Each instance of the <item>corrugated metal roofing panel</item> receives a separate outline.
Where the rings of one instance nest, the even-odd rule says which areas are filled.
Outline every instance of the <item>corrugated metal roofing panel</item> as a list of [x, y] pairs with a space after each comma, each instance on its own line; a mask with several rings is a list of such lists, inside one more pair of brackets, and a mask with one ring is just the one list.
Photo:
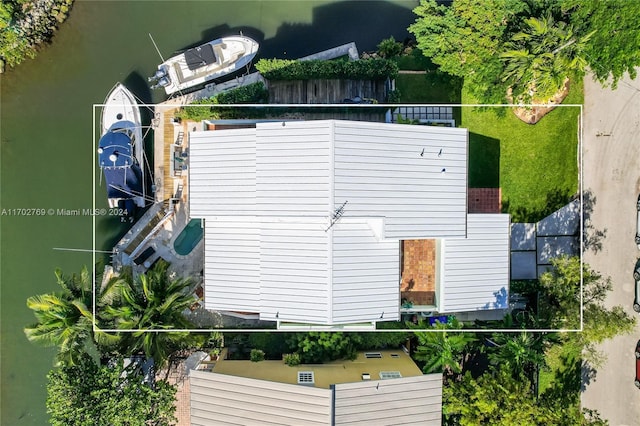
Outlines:
[[260, 291], [261, 319], [276, 321], [303, 322], [326, 324], [330, 322], [329, 315], [330, 274], [329, 269], [329, 234], [325, 231], [326, 223], [317, 220], [313, 221], [265, 221], [260, 224]]
[[205, 308], [212, 310], [254, 312], [260, 311], [259, 230], [257, 222], [224, 220], [217, 220], [211, 218], [205, 220], [205, 251], [204, 264], [205, 292]]
[[233, 129], [233, 130], [209, 132], [190, 132], [189, 143], [190, 156], [189, 161], [189, 201], [190, 213], [191, 217], [204, 218], [209, 216], [232, 215], [253, 215], [255, 210], [256, 162], [256, 142], [255, 129]]
[[332, 322], [336, 324], [368, 321], [399, 320], [399, 241], [379, 241], [369, 223], [364, 219], [342, 218], [332, 228], [332, 269], [333, 273], [332, 298]]
[[442, 275], [440, 280], [441, 302], [438, 310], [443, 313], [472, 311], [490, 309], [505, 309], [508, 305], [509, 275], [509, 251], [510, 217], [506, 214], [468, 214], [468, 231], [466, 239], [446, 239], [442, 245]]
[[[467, 130], [463, 129], [391, 124], [335, 121], [334, 173], [335, 177], [334, 203], [337, 207], [348, 200], [345, 216], [385, 216], [385, 237], [397, 239], [460, 237], [466, 234], [467, 170]], [[404, 212], [416, 212], [411, 215]]]
[[257, 179], [256, 183], [257, 197], [256, 214], [264, 216], [305, 216], [324, 217], [328, 216], [330, 194], [331, 144], [330, 122], [306, 122], [302, 123], [288, 122], [286, 123], [262, 123], [257, 126], [256, 164], [257, 170]]
[[190, 374], [191, 424], [196, 426], [229, 424], [240, 425], [262, 425], [323, 426], [331, 423], [331, 390], [287, 384], [193, 370]]
[[335, 425], [403, 424], [440, 425], [442, 416], [442, 377], [439, 373], [421, 376], [382, 380], [374, 380], [352, 383], [339, 384], [335, 385]]

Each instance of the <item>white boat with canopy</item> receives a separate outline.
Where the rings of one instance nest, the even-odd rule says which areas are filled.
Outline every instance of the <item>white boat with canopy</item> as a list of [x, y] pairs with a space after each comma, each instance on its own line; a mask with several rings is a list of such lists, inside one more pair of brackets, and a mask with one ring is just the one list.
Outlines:
[[157, 82], [151, 88], [164, 88], [169, 95], [235, 72], [250, 64], [257, 52], [259, 47], [257, 42], [246, 36], [240, 35], [220, 38], [188, 50], [167, 60], [158, 66], [156, 73], [149, 78], [149, 82]]
[[134, 206], [145, 207], [144, 141], [142, 127], [140, 108], [134, 95], [122, 83], [117, 83], [110, 92], [104, 102], [101, 117], [101, 136], [98, 148], [98, 161], [106, 182], [109, 207], [127, 210]]

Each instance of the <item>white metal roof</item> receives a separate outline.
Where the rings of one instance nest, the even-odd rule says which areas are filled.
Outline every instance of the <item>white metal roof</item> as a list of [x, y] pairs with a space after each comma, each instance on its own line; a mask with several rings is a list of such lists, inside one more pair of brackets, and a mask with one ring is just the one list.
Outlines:
[[467, 238], [461, 239], [445, 239], [441, 244], [440, 271], [440, 292], [439, 311], [443, 313], [472, 311], [490, 309], [503, 309], [508, 307], [510, 218], [509, 214], [469, 214]]
[[442, 374], [431, 374], [419, 376], [393, 379], [375, 380], [349, 383], [335, 385], [335, 425], [363, 426], [377, 424], [392, 425], [410, 425], [433, 426], [441, 424], [442, 416]]
[[314, 387], [288, 384], [215, 373], [191, 370], [189, 374], [191, 414], [191, 425], [196, 426], [229, 425], [258, 425], [324, 426], [331, 423], [331, 390]]
[[[190, 135], [190, 215], [205, 219], [205, 306], [209, 309], [260, 312], [261, 319], [314, 324], [340, 324], [399, 319], [399, 239], [464, 237], [466, 233], [467, 131], [462, 129], [329, 120], [257, 124], [256, 129], [195, 132]], [[332, 218], [341, 207], [341, 218], [331, 227]]]
[[385, 424], [420, 425], [440, 425], [442, 416], [442, 374], [436, 374], [380, 380], [376, 378], [366, 381], [333, 385], [331, 389], [262, 380], [195, 370], [190, 370], [191, 424], [195, 426], [226, 425], [309, 425], [362, 425]]

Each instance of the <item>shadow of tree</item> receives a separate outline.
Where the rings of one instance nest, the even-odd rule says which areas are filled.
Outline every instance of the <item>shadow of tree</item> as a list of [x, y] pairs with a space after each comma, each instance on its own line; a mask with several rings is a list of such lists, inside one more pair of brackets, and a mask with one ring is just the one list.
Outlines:
[[503, 198], [502, 203], [502, 212], [511, 214], [512, 218], [512, 222], [535, 223], [545, 218], [576, 198], [575, 194], [571, 194], [565, 189], [557, 188], [546, 194], [546, 200], [543, 207], [537, 208], [531, 208], [519, 206], [517, 207], [512, 206], [509, 199]]
[[606, 238], [607, 228], [599, 230], [594, 227], [591, 220], [591, 215], [593, 212], [593, 208], [596, 202], [596, 198], [591, 190], [589, 189], [583, 192], [582, 196], [583, 204], [582, 202], [583, 210], [582, 208], [583, 222], [583, 234], [584, 250], [590, 250], [596, 253], [602, 250], [602, 241]]
[[573, 354], [565, 354], [560, 356], [560, 363], [562, 367], [554, 372], [554, 379], [549, 388], [544, 391], [541, 397], [550, 401], [554, 401], [562, 406], [567, 407], [576, 403], [575, 399], [579, 397], [581, 389], [583, 385], [583, 374], [587, 374], [590, 379], [595, 378], [595, 370], [589, 370], [583, 373], [583, 363], [580, 357]]
[[473, 132], [469, 132], [469, 152], [468, 177], [469, 187], [474, 188], [498, 188], [500, 185], [500, 140]]
[[584, 392], [588, 386], [593, 381], [595, 381], [597, 374], [597, 370], [586, 361], [582, 363], [581, 374], [581, 381], [580, 392]]

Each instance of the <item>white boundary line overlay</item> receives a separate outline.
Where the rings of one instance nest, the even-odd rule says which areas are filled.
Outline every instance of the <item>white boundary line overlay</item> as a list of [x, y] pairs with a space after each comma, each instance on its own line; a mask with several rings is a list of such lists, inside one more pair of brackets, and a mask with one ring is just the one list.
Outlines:
[[[583, 158], [583, 125], [584, 109], [583, 104], [557, 104], [553, 108], [563, 108], [576, 107], [580, 109], [577, 119], [577, 149], [579, 214], [580, 286], [579, 296], [580, 302], [580, 327], [576, 329], [544, 329], [510, 328], [491, 329], [487, 328], [439, 329], [432, 328], [426, 329], [413, 328], [395, 329], [356, 330], [340, 329], [338, 324], [335, 329], [329, 330], [318, 328], [322, 325], [310, 325], [308, 329], [300, 328], [293, 330], [270, 328], [249, 328], [231, 329], [223, 328], [201, 329], [98, 329], [103, 332], [120, 333], [152, 332], [157, 333], [179, 332], [198, 333], [227, 332], [246, 333], [271, 332], [282, 333], [289, 333], [309, 331], [322, 331], [351, 333], [386, 332], [391, 333], [395, 332], [486, 333], [565, 333], [582, 332], [584, 328], [583, 283], [584, 223], [583, 192], [583, 179], [584, 175]], [[469, 107], [512, 107], [549, 107], [549, 104], [197, 104], [197, 106], [206, 106], [220, 108], [236, 107], [243, 108], [366, 108], [430, 107], [452, 107], [456, 108]], [[95, 153], [97, 149], [96, 142], [96, 110], [106, 104], [92, 104], [93, 128], [93, 139], [92, 166], [93, 198], [92, 207], [95, 212], [96, 206], [96, 166]], [[93, 331], [98, 330], [96, 319], [96, 216], [92, 214], [93, 238], [93, 248], [92, 252], [93, 270]], [[174, 109], [192, 105], [179, 103], [171, 104], [144, 104], [138, 103], [139, 107], [167, 109]]]

